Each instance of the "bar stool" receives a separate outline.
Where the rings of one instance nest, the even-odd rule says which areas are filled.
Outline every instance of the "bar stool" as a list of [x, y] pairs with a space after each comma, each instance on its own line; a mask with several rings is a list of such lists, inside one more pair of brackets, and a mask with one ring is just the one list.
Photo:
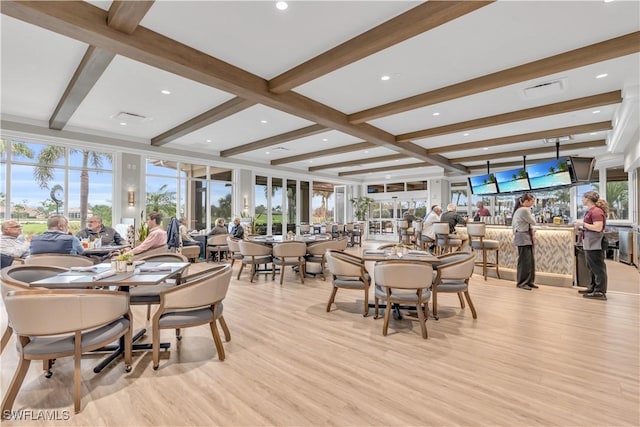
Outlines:
[[436, 250], [435, 248], [436, 255], [441, 255], [450, 252], [455, 248], [458, 249], [462, 244], [462, 239], [457, 238], [449, 233], [449, 223], [445, 222], [438, 222], [434, 224], [434, 229], [436, 245]]
[[[484, 279], [487, 280], [487, 272], [488, 268], [495, 268], [497, 277], [500, 278], [498, 265], [499, 257], [499, 241], [495, 240], [488, 240], [484, 238], [486, 234], [486, 223], [473, 223], [467, 223], [467, 230], [471, 246], [475, 250], [482, 251], [482, 261], [476, 261], [474, 265], [482, 266]], [[487, 253], [490, 251], [495, 251], [495, 262], [489, 262], [487, 258]]]

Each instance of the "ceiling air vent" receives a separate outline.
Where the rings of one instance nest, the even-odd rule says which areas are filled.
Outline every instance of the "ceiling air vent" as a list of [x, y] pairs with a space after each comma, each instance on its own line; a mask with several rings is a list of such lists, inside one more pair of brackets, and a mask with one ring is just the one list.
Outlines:
[[567, 85], [566, 79], [561, 79], [556, 81], [546, 82], [540, 83], [530, 87], [524, 89], [523, 91], [525, 99], [535, 99], [549, 96], [561, 93], [566, 89]]
[[140, 124], [152, 120], [152, 119], [145, 116], [133, 113], [125, 112], [120, 112], [112, 116], [112, 118], [120, 122], [123, 122], [129, 124]]
[[290, 149], [283, 147], [276, 147], [274, 148], [273, 149], [273, 150], [277, 150], [290, 151]]

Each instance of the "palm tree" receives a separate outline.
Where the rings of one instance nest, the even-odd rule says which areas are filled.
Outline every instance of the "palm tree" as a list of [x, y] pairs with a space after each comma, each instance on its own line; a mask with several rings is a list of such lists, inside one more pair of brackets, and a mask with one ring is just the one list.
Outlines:
[[162, 213], [165, 218], [170, 218], [176, 215], [176, 195], [175, 191], [167, 191], [168, 184], [162, 184], [156, 192], [148, 192], [146, 196], [146, 208], [147, 213], [156, 212]]
[[[83, 229], [86, 225], [88, 206], [89, 184], [89, 177], [88, 168], [90, 164], [92, 168], [102, 168], [103, 164], [103, 159], [107, 159], [111, 160], [111, 155], [107, 153], [102, 153], [85, 150], [81, 150], [82, 158], [80, 178], [80, 228]], [[38, 161], [39, 165], [34, 168], [34, 177], [40, 188], [49, 188], [49, 184], [54, 178], [54, 164], [65, 155], [65, 147], [49, 145], [41, 151], [38, 157]], [[71, 153], [80, 151], [80, 150], [71, 149]]]
[[327, 214], [327, 201], [329, 197], [333, 194], [333, 191], [325, 190], [314, 190], [313, 192], [313, 196], [319, 196], [322, 198], [321, 209], [321, 215], [323, 220], [326, 220]]
[[[11, 151], [13, 155], [17, 155], [31, 159], [33, 159], [34, 155], [32, 150], [26, 143], [15, 141], [10, 141]], [[4, 152], [7, 147], [7, 141], [3, 139], [0, 139], [0, 152]]]

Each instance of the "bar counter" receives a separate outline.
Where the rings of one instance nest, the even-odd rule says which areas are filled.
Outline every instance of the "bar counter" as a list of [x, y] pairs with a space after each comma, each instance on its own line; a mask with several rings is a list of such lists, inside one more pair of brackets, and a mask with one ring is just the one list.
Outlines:
[[[536, 284], [569, 287], [573, 286], [575, 270], [575, 233], [573, 225], [538, 224], [535, 229], [535, 248], [534, 252], [536, 268]], [[517, 248], [513, 243], [513, 232], [510, 226], [492, 225], [486, 225], [486, 239], [499, 241], [499, 266], [501, 279], [516, 281]], [[489, 269], [489, 275], [495, 278], [495, 269]], [[491, 262], [494, 256], [490, 251], [488, 256]], [[476, 257], [481, 261], [481, 252]], [[481, 271], [481, 267], [475, 267]]]

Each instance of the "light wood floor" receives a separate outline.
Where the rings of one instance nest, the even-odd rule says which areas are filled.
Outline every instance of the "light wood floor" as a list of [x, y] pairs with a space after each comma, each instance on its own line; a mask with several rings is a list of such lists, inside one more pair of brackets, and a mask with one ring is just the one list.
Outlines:
[[[573, 289], [546, 287], [530, 292], [518, 289], [510, 282], [473, 276], [471, 294], [479, 315], [474, 321], [468, 309], [460, 310], [456, 295], [442, 295], [439, 299], [440, 320], [428, 319], [429, 340], [421, 339], [419, 325], [411, 320], [392, 321], [389, 336], [382, 337], [382, 319], [361, 316], [362, 298], [360, 292], [339, 291], [331, 313], [324, 312], [330, 292], [330, 281], [308, 278], [303, 286], [288, 268], [283, 287], [266, 275], [253, 284], [233, 279], [225, 304], [225, 316], [233, 339], [224, 345], [228, 359], [220, 363], [207, 326], [184, 330], [184, 337], [177, 347], [172, 331], [163, 331], [163, 340], [171, 341], [172, 349], [163, 355], [159, 371], [152, 370], [151, 354], [135, 353], [133, 372], [126, 374], [121, 360], [96, 376], [92, 371], [95, 357], [83, 357], [82, 413], [72, 414], [72, 359], [57, 360], [51, 380], [43, 377], [40, 363], [33, 363], [13, 409], [69, 411], [70, 421], [3, 422], [7, 425], [158, 426], [226, 425], [235, 426], [275, 425], [280, 426], [334, 425], [351, 426], [463, 425], [470, 426], [639, 426], [640, 418], [639, 295], [610, 291], [608, 302], [584, 300]], [[6, 391], [17, 361], [12, 340], [1, 359], [2, 392]], [[135, 307], [137, 326], [144, 324], [144, 307]], [[626, 277], [633, 283], [639, 276]]]

